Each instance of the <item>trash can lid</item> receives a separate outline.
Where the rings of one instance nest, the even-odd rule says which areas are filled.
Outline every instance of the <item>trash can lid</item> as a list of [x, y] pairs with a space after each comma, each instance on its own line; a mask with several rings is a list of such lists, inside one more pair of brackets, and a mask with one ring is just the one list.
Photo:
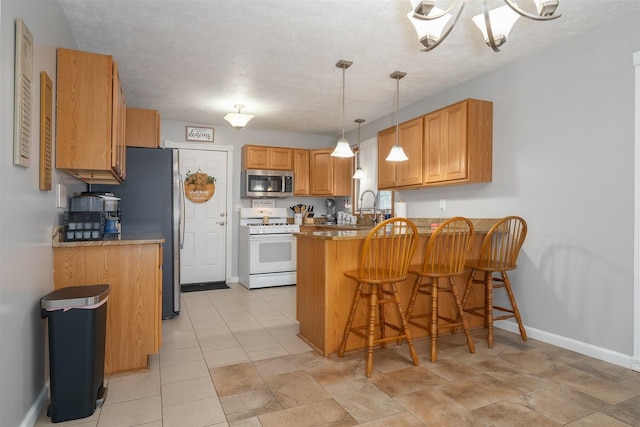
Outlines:
[[78, 307], [89, 306], [97, 304], [106, 299], [110, 292], [110, 284], [100, 284], [98, 285], [72, 286], [59, 289], [50, 293], [41, 299], [41, 308], [47, 310], [53, 310]]

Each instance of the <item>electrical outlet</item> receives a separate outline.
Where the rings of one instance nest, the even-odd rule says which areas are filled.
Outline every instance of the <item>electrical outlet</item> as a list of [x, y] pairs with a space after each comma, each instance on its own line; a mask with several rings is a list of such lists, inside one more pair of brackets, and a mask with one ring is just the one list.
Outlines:
[[444, 199], [440, 199], [440, 209], [443, 211], [447, 210], [446, 209], [446, 200]]
[[66, 208], [67, 206], [67, 190], [65, 185], [61, 183], [60, 183], [56, 185], [56, 196], [57, 200], [56, 200], [58, 209], [59, 208]]

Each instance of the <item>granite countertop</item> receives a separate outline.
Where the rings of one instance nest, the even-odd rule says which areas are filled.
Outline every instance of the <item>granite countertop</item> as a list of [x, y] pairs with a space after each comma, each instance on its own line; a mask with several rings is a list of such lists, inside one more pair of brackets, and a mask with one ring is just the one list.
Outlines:
[[162, 234], [158, 232], [128, 233], [122, 233], [118, 239], [97, 240], [87, 241], [62, 241], [61, 238], [62, 234], [58, 231], [54, 231], [52, 246], [55, 248], [58, 247], [78, 247], [101, 246], [129, 245], [152, 244], [161, 244], [165, 242], [165, 240]]
[[[373, 227], [369, 226], [347, 225], [340, 224], [338, 225], [321, 225], [324, 230], [318, 231], [302, 231], [299, 233], [294, 233], [295, 236], [327, 240], [357, 240], [366, 238]], [[441, 219], [427, 218], [410, 218], [416, 224], [419, 236], [430, 236], [433, 231], [429, 225], [433, 223], [439, 223]], [[470, 218], [474, 226], [475, 232], [482, 234], [487, 233], [491, 227], [500, 219], [496, 218]], [[330, 227], [336, 227], [336, 230], [326, 230]]]

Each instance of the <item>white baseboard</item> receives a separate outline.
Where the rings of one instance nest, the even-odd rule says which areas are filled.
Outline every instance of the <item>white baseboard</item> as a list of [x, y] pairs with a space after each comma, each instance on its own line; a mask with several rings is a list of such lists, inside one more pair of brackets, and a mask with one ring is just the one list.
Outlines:
[[[632, 356], [623, 354], [582, 342], [533, 328], [525, 325], [526, 332], [528, 337], [535, 339], [591, 357], [621, 366], [632, 370], [640, 371], [640, 360], [634, 360]], [[495, 327], [519, 334], [518, 326], [516, 322], [506, 321], [499, 321], [494, 323]]]
[[36, 423], [43, 409], [47, 402], [48, 396], [48, 388], [46, 385], [39, 394], [37, 398], [31, 406], [20, 425], [20, 427], [33, 427]]

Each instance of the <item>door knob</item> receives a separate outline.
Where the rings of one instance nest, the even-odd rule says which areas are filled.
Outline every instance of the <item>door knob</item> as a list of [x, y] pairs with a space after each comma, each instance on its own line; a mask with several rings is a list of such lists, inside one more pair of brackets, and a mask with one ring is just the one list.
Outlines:
[[223, 221], [219, 222], [216, 222], [216, 224], [218, 224], [222, 226], [226, 225], [225, 224], [225, 222]]

